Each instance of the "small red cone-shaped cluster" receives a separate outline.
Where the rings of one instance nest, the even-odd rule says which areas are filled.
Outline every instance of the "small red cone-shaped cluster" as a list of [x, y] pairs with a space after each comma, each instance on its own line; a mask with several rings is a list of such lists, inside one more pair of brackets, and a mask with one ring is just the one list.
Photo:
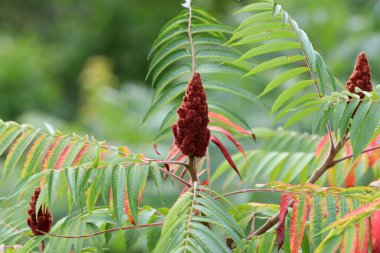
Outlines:
[[207, 127], [209, 122], [208, 113], [208, 106], [206, 100], [206, 93], [203, 87], [201, 77], [199, 73], [194, 73], [192, 78], [187, 87], [187, 89], [181, 105], [177, 111], [178, 117], [177, 123], [172, 126], [172, 129], [174, 136], [175, 143], [184, 155], [198, 157], [204, 157], [209, 143], [210, 135], [210, 131]]
[[[369, 92], [372, 91], [372, 87], [370, 69], [368, 61], [365, 52], [361, 52], [358, 57], [355, 65], [354, 70], [346, 84], [346, 89], [352, 93], [356, 93], [358, 92], [355, 92], [355, 86], [359, 88], [363, 91]], [[358, 93], [361, 98], [365, 98], [363, 93]]]
[[39, 187], [37, 187], [34, 193], [31, 198], [30, 203], [29, 202], [30, 207], [27, 212], [29, 216], [27, 220], [27, 224], [31, 229], [34, 235], [42, 235], [44, 234], [38, 231], [41, 231], [47, 233], [50, 231], [52, 224], [52, 216], [48, 209], [47, 208], [44, 212], [43, 208], [40, 208], [40, 209], [37, 216], [36, 213], [36, 206], [37, 200], [41, 191]]

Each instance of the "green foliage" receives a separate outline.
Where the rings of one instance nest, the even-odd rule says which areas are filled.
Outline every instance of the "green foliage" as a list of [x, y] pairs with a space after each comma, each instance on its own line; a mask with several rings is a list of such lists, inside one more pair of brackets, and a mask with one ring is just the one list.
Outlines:
[[368, 144], [378, 126], [380, 119], [378, 94], [374, 94], [370, 97], [366, 96], [364, 100], [359, 98], [358, 95], [344, 91], [340, 93], [333, 92], [330, 96], [326, 96], [322, 98], [323, 103], [318, 114], [314, 121], [314, 129], [318, 130], [317, 132], [321, 133], [323, 128], [328, 122], [332, 122], [334, 133], [339, 136], [341, 141], [349, 130], [354, 157], [356, 159]]
[[[146, 236], [146, 249], [156, 252], [273, 252], [280, 236], [284, 236], [284, 245], [277, 245], [287, 252], [334, 252], [340, 247], [344, 253], [358, 249], [365, 251], [370, 246], [376, 248], [376, 231], [371, 231], [369, 220], [378, 225], [379, 193], [375, 187], [356, 186], [358, 178], [376, 179], [377, 154], [367, 152], [366, 147], [377, 150], [380, 117], [379, 86], [372, 92], [363, 92], [364, 97], [344, 91], [320, 54], [316, 52], [307, 35], [282, 7], [273, 1], [256, 2], [242, 7], [235, 15], [244, 15], [237, 27], [226, 26], [202, 9], [191, 5], [188, 0], [188, 8], [164, 25], [152, 46], [147, 79], [151, 81], [154, 92], [150, 106], [143, 119], [143, 124], [166, 106], [170, 110], [163, 119], [154, 143], [168, 136], [179, 102], [178, 98], [184, 91], [193, 70], [201, 73], [205, 89], [226, 92], [256, 103], [266, 95], [277, 92], [277, 99], [271, 102], [271, 113], [276, 115], [274, 121], [286, 128], [311, 115], [315, 117], [311, 125], [312, 134], [282, 129], [255, 129], [254, 133], [262, 145], [246, 151], [234, 136], [243, 135], [254, 136], [246, 120], [229, 107], [228, 101], [209, 101], [209, 116], [213, 130], [224, 134], [241, 151], [212, 171], [209, 156], [197, 160], [183, 156], [175, 145], [171, 147], [164, 160], [149, 158], [144, 155], [132, 155], [126, 146], [116, 147], [105, 142], [72, 134], [65, 134], [53, 129], [36, 129], [28, 125], [0, 121], [0, 153], [4, 158], [2, 169], [2, 182], [16, 176], [18, 182], [0, 202], [0, 244], [23, 244], [16, 252], [30, 252], [45, 244], [45, 252], [105, 252], [113, 239], [122, 241], [127, 251], [140, 243], [139, 238]], [[62, 219], [56, 220], [50, 233], [42, 236], [33, 236], [25, 224], [25, 215], [13, 215], [17, 212], [25, 212], [27, 202], [23, 199], [36, 184], [42, 188], [36, 204], [37, 212], [48, 209], [55, 211], [57, 200], [67, 199], [67, 211]], [[157, 194], [166, 201], [168, 187], [164, 180], [169, 176], [178, 182], [182, 190], [174, 204], [165, 209], [144, 205], [143, 195], [150, 182], [155, 185]], [[225, 197], [249, 192], [288, 194], [293, 200], [279, 205], [245, 201], [235, 206]], [[257, 187], [219, 195], [212, 187], [223, 180], [223, 187], [241, 187], [233, 181], [237, 171], [235, 163], [244, 182]], [[263, 221], [270, 223], [276, 220], [278, 210], [285, 211], [284, 233], [275, 232], [274, 223], [257, 234]], [[199, 181], [191, 181], [187, 171], [198, 173]], [[255, 87], [243, 85], [246, 81], [255, 83]], [[222, 153], [229, 158], [227, 148]]]
[[[151, 104], [143, 119], [143, 124], [164, 107], [184, 93], [187, 82], [190, 78], [192, 65], [191, 54], [192, 47], [188, 37], [189, 13], [187, 10], [182, 12], [175, 18], [169, 21], [161, 30], [157, 38], [153, 44], [149, 57], [151, 61], [147, 76], [151, 81], [154, 92]], [[210, 14], [198, 8], [193, 7], [191, 25], [192, 40], [195, 48], [195, 71], [202, 73], [202, 75], [215, 77], [220, 76], [218, 79], [211, 79], [205, 78], [203, 83], [206, 90], [218, 90], [233, 94], [247, 99], [256, 102], [255, 95], [250, 91], [235, 84], [240, 76], [244, 74], [248, 69], [248, 65], [234, 63], [241, 55], [239, 51], [230, 47], [224, 45], [227, 41], [226, 36], [230, 36], [233, 31], [233, 28], [221, 24]], [[161, 125], [159, 134], [155, 137], [155, 143], [168, 136], [170, 131], [166, 126], [173, 121], [175, 110], [178, 106], [177, 102], [164, 119]], [[221, 76], [228, 76], [229, 82], [225, 81]], [[208, 102], [211, 106], [212, 101]]]
[[23, 215], [28, 207], [28, 203], [25, 201], [20, 201], [15, 204], [14, 199], [9, 200], [1, 198], [0, 201], [0, 234], [2, 235], [0, 239], [0, 245], [5, 243], [6, 245], [10, 245], [15, 244], [23, 238], [28, 235], [29, 228], [28, 228]]
[[[9, 120], [22, 113], [29, 112], [32, 110], [43, 110], [47, 113], [55, 114], [60, 113], [64, 115], [65, 111], [59, 107], [63, 107], [63, 99], [59, 95], [61, 82], [54, 78], [52, 66], [47, 63], [46, 58], [45, 50], [38, 42], [35, 38], [13, 37], [5, 36], [6, 32], [2, 29], [2, 35], [0, 38], [0, 94], [2, 94], [2, 98], [0, 101], [0, 113], [3, 120]], [[25, 90], [28, 90], [28, 96], [25, 96]]]
[[[225, 236], [221, 236], [219, 229], [226, 235], [231, 237], [238, 246], [243, 248], [241, 240], [245, 235], [243, 231], [232, 217], [229, 216], [221, 205], [208, 195], [200, 192], [196, 189], [191, 189], [178, 199], [169, 212], [164, 221], [161, 233], [161, 237], [156, 246], [154, 252], [173, 252], [177, 251], [190, 252], [230, 252], [224, 241]], [[213, 231], [208, 228], [211, 226], [215, 229]]]
[[[246, 183], [253, 183], [268, 182], [276, 180], [286, 182], [302, 182], [306, 181], [308, 175], [318, 166], [322, 159], [315, 156], [315, 150], [320, 140], [318, 136], [305, 133], [301, 133], [280, 129], [276, 131], [265, 129], [257, 131], [257, 138], [263, 140], [265, 144], [261, 148], [247, 152], [247, 158], [240, 154], [235, 154], [233, 158], [237, 165]], [[212, 177], [212, 181], [217, 180], [220, 176], [225, 176], [226, 172], [229, 167], [228, 163], [223, 162], [216, 170]], [[228, 186], [235, 177], [234, 173], [230, 172], [227, 175], [227, 179], [223, 178], [224, 186]], [[255, 167], [254, 171], [251, 166]]]
[[[324, 96], [329, 88], [334, 91], [337, 89], [335, 78], [331, 73], [318, 52], [316, 52], [306, 34], [280, 5], [270, 2], [265, 2], [261, 3], [254, 3], [243, 8], [237, 12], [246, 14], [245, 18], [234, 32], [228, 43], [232, 46], [242, 48], [244, 54], [236, 61], [241, 64], [251, 62], [257, 65], [243, 76], [246, 77], [275, 71], [280, 74], [270, 76], [270, 82], [264, 86], [264, 89], [259, 96], [264, 96], [280, 86], [284, 84], [291, 84], [278, 97], [272, 106], [272, 113], [277, 113], [276, 122], [284, 116], [288, 116], [295, 111], [297, 112], [286, 122], [285, 127], [289, 126], [308, 115], [318, 110], [320, 106], [318, 98]], [[307, 94], [313, 96], [306, 100], [301, 97], [305, 95], [305, 90], [307, 90]], [[308, 88], [314, 85], [317, 91], [313, 92]], [[300, 64], [305, 65], [300, 68]]]

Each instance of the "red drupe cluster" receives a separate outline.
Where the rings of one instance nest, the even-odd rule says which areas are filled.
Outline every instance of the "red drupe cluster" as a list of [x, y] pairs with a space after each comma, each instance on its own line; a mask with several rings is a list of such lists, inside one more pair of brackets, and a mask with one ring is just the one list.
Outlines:
[[204, 157], [209, 143], [210, 135], [210, 131], [207, 127], [209, 122], [208, 113], [208, 106], [206, 100], [206, 93], [203, 87], [201, 77], [199, 73], [194, 73], [192, 78], [187, 87], [187, 89], [181, 105], [177, 111], [178, 117], [178, 121], [172, 127], [175, 143], [184, 155], [198, 157]]
[[31, 229], [34, 235], [42, 235], [44, 234], [38, 231], [41, 231], [47, 233], [50, 231], [52, 224], [52, 216], [48, 209], [44, 210], [41, 207], [40, 209], [37, 216], [36, 215], [36, 206], [37, 200], [41, 191], [39, 187], [37, 187], [34, 193], [31, 198], [30, 203], [29, 202], [30, 207], [27, 212], [29, 216], [27, 220], [27, 224]]
[[346, 84], [346, 89], [352, 93], [358, 94], [361, 98], [364, 98], [364, 94], [355, 92], [355, 87], [359, 88], [363, 91], [369, 92], [372, 91], [371, 74], [369, 65], [365, 52], [361, 52], [363, 53], [360, 53], [356, 61], [355, 65], [354, 70]]

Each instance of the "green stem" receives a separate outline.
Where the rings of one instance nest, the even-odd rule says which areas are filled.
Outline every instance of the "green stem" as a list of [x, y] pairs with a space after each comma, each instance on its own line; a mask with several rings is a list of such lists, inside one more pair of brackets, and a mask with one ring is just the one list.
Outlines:
[[189, 166], [187, 168], [191, 178], [192, 182], [193, 185], [195, 183], [193, 182], [198, 182], [196, 167], [196, 161], [194, 156], [189, 156]]
[[102, 231], [96, 232], [96, 233], [80, 235], [59, 235], [55, 234], [47, 233], [43, 231], [37, 230], [37, 231], [46, 235], [50, 237], [64, 238], [71, 239], [83, 238], [87, 238], [95, 236], [116, 231], [125, 230], [130, 230], [139, 228], [143, 228], [157, 226], [162, 226], [163, 224], [163, 222], [159, 222], [155, 223], [145, 224], [133, 226], [129, 226], [118, 228], [113, 228]]
[[[308, 183], [313, 184], [329, 169], [335, 165], [334, 159], [342, 148], [344, 143], [343, 144], [340, 140], [337, 145], [335, 147], [331, 148], [328, 156], [324, 162], [321, 166], [321, 167], [314, 171], [313, 173], [307, 182]], [[264, 233], [274, 226], [275, 225], [276, 225], [279, 220], [279, 212], [278, 212], [264, 223], [261, 227], [249, 235], [248, 238], [249, 239], [256, 235], [260, 235]], [[291, 201], [288, 206], [290, 207], [293, 205], [293, 201]], [[346, 136], [342, 139], [346, 141]]]

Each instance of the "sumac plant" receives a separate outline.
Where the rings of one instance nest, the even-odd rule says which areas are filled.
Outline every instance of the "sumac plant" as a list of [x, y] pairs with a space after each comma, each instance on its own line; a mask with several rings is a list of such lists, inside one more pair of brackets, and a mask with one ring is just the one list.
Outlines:
[[[182, 11], [162, 28], [149, 53], [150, 66], [146, 77], [154, 91], [150, 107], [143, 119], [143, 125], [159, 112], [166, 113], [153, 144], [158, 154], [151, 157], [129, 149], [125, 146], [115, 147], [107, 142], [52, 130], [36, 129], [29, 125], [0, 121], [0, 153], [4, 158], [2, 165], [2, 181], [17, 180], [10, 194], [0, 198], [0, 252], [108, 252], [111, 241], [125, 241], [125, 252], [134, 252], [136, 242], [140, 251], [163, 253], [172, 252], [327, 252], [380, 252], [380, 208], [379, 125], [380, 117], [379, 88], [372, 83], [369, 61], [376, 56], [358, 52], [357, 64], [347, 63], [354, 68], [351, 76], [340, 82], [311, 43], [307, 35], [281, 6], [272, 1], [255, 1], [234, 12], [240, 22], [234, 27], [222, 24], [209, 13], [187, 0]], [[263, 106], [263, 96], [276, 94], [270, 110], [278, 129], [252, 129], [238, 112], [230, 108], [229, 99], [220, 102], [220, 96], [212, 96], [213, 92], [235, 95], [243, 99], [244, 108]], [[150, 206], [144, 200], [144, 190], [150, 185], [157, 188], [154, 194], [163, 201], [162, 208]], [[302, 133], [286, 129], [305, 117], [309, 119], [310, 133]], [[64, 217], [55, 215], [56, 203], [63, 200], [67, 211]], [[180, 186], [175, 204], [164, 204], [169, 189], [172, 195]], [[164, 154], [159, 142], [165, 139], [173, 142]], [[266, 202], [251, 201], [259, 194], [266, 197]], [[233, 144], [236, 154], [225, 144]]]

